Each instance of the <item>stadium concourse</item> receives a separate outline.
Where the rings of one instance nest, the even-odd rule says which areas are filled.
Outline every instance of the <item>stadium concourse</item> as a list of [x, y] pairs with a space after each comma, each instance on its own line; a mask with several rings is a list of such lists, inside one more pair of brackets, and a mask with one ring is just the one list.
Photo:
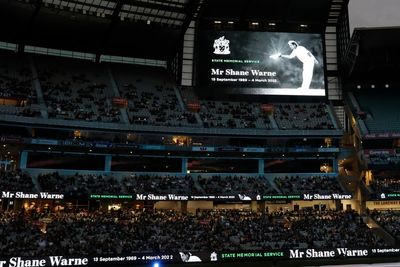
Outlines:
[[400, 132], [397, 99], [400, 28], [356, 28], [350, 37], [348, 0], [271, 0], [267, 1], [189, 0], [148, 1], [78, 0], [0, 1], [0, 267], [101, 266], [303, 266], [350, 264], [396, 263], [400, 261], [399, 219], [400, 215]]

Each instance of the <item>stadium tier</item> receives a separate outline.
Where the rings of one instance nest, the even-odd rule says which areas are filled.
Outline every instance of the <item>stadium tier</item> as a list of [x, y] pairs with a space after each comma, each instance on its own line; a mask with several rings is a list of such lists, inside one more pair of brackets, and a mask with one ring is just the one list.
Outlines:
[[[19, 83], [18, 87], [21, 92], [15, 103], [8, 100], [0, 109], [6, 121], [27, 121], [19, 118], [24, 116], [37, 117], [36, 123], [54, 124], [67, 126], [71, 125], [71, 121], [84, 121], [85, 124], [75, 124], [88, 127], [96, 127], [100, 121], [103, 129], [107, 129], [109, 122], [118, 129], [118, 124], [124, 124], [129, 130], [129, 125], [137, 125], [136, 129], [140, 130], [140, 125], [156, 126], [157, 131], [165, 131], [165, 127], [223, 128], [239, 130], [243, 128], [267, 130], [330, 130], [330, 134], [341, 134], [330, 104], [323, 103], [273, 103], [269, 105], [267, 110], [263, 103], [254, 101], [244, 102], [205, 100], [198, 102], [199, 108], [195, 109], [189, 107], [193, 102], [185, 102], [186, 99], [165, 69], [157, 67], [150, 67], [132, 66], [120, 64], [97, 64], [85, 60], [69, 59], [56, 57], [28, 55], [24, 57], [26, 61], [25, 72], [15, 72], [13, 78]], [[13, 62], [18, 60], [21, 56], [11, 53], [7, 53], [8, 60]], [[13, 66], [5, 64], [4, 72], [13, 72]], [[4, 98], [17, 98], [6, 95], [8, 89], [4, 88]], [[34, 92], [38, 92], [40, 105], [36, 103], [36, 98]], [[38, 73], [36, 78], [32, 73]]]

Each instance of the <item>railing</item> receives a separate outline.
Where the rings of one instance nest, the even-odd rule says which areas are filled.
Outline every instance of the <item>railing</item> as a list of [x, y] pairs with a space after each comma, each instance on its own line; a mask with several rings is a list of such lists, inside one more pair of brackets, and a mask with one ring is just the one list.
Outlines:
[[111, 131], [126, 131], [159, 133], [160, 132], [174, 134], [187, 134], [222, 135], [226, 135], [233, 136], [237, 135], [244, 136], [340, 136], [343, 134], [342, 130], [337, 129], [329, 130], [282, 130], [274, 129], [270, 130], [264, 129], [242, 129], [220, 128], [181, 127], [142, 125], [130, 125], [119, 123], [93, 122], [55, 119], [49, 119], [25, 117], [10, 115], [0, 115], [0, 123], [12, 125], [18, 124], [33, 125], [48, 127], [61, 127], [85, 129], [97, 129]]

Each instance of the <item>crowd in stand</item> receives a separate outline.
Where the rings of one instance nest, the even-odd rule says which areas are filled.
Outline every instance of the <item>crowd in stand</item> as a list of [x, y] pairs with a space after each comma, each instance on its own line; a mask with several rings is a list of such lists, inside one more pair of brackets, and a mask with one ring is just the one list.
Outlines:
[[122, 178], [122, 183], [125, 187], [128, 193], [147, 193], [166, 194], [170, 193], [181, 194], [187, 195], [196, 192], [194, 183], [193, 179], [189, 176], [181, 177], [172, 176], [164, 175], [166, 176], [136, 175], [130, 175], [132, 176]]
[[82, 211], [71, 213], [38, 213], [34, 211], [6, 212], [0, 213], [0, 250], [3, 256], [84, 255], [107, 255], [128, 254], [134, 252], [152, 252], [167, 251], [171, 252], [188, 251], [231, 251], [255, 249], [318, 248], [351, 247], [378, 247], [385, 246], [384, 242], [375, 236], [354, 211], [309, 211], [305, 210], [295, 211], [279, 211], [268, 213], [234, 210], [199, 210], [195, 213], [182, 213], [170, 210], [121, 210], [108, 212], [94, 212]]
[[40, 111], [37, 109], [30, 106], [37, 103], [37, 98], [35, 90], [33, 86], [33, 79], [31, 71], [24, 56], [17, 55], [11, 52], [4, 52], [0, 52], [0, 98], [8, 100], [6, 105], [0, 105], [0, 114], [30, 117], [40, 116]]
[[114, 177], [110, 176], [87, 174], [81, 174], [77, 173], [74, 175], [63, 176], [56, 172], [55, 173], [41, 174], [38, 177], [38, 181], [42, 190], [45, 191], [57, 193], [65, 193], [66, 196], [73, 197], [88, 196], [86, 195], [96, 193], [111, 194], [117, 194], [122, 192], [122, 188], [118, 180]]
[[298, 103], [300, 104], [292, 103], [286, 103], [284, 104], [280, 104], [275, 106], [274, 113], [274, 118], [278, 125], [279, 129], [302, 129], [300, 130], [308, 129], [312, 130], [331, 129], [335, 129], [331, 119], [329, 117], [326, 104], [322, 103]]
[[90, 85], [77, 91], [77, 94], [74, 98], [70, 88], [57, 85], [53, 85], [48, 83], [42, 87], [45, 91], [44, 95], [48, 101], [48, 113], [50, 118], [59, 118], [76, 120], [95, 121], [115, 122], [119, 122], [120, 120], [119, 116], [120, 112], [117, 108], [112, 107], [111, 100], [101, 96], [99, 99], [95, 99], [92, 95], [101, 95], [106, 89], [104, 84], [96, 85], [97, 84]]
[[199, 113], [205, 128], [212, 128], [216, 127], [221, 128], [254, 128], [271, 129], [270, 120], [267, 115], [263, 114], [257, 104], [245, 102], [229, 102], [213, 101], [207, 100], [209, 101], [201, 101], [201, 105]]
[[[207, 176], [198, 175], [194, 176], [148, 175], [143, 174], [141, 175], [134, 174], [127, 176], [118, 178], [110, 175], [92, 174], [83, 174], [77, 173], [73, 175], [62, 175], [57, 172], [51, 173], [43, 173], [38, 175], [37, 180], [40, 190], [48, 192], [59, 193], [63, 193], [69, 197], [75, 197], [86, 196], [90, 194], [131, 194], [142, 193], [165, 194], [171, 193], [189, 195], [242, 195], [252, 197], [253, 200], [256, 195], [264, 195], [312, 193], [328, 194], [335, 193], [344, 193], [345, 191], [340, 185], [336, 177], [322, 176], [316, 175], [307, 177], [291, 176], [277, 177], [272, 181], [262, 176], [258, 177], [250, 176], [223, 176], [219, 175]], [[4, 172], [0, 173], [0, 190], [5, 190], [31, 192], [36, 192], [32, 177], [28, 173], [16, 172]], [[277, 190], [273, 188], [276, 186]]]
[[35, 191], [35, 187], [33, 182], [31, 176], [26, 173], [24, 173], [19, 170], [15, 171], [0, 171], [0, 191], [14, 191], [33, 192]]
[[297, 176], [291, 176], [277, 177], [273, 180], [279, 189], [283, 194], [298, 193], [325, 193], [329, 194], [330, 193], [343, 193], [344, 191], [341, 187], [337, 178], [334, 177], [315, 175], [307, 177], [301, 177]]
[[368, 165], [396, 165], [400, 163], [400, 156], [398, 155], [392, 155], [388, 153], [376, 153], [374, 154], [369, 154], [367, 158], [366, 158]]
[[198, 176], [197, 180], [201, 188], [206, 195], [234, 195], [243, 194], [247, 196], [251, 196], [273, 194], [277, 193], [270, 184], [268, 180], [264, 177], [257, 177], [235, 176], [221, 176], [215, 175], [211, 177]]
[[52, 192], [62, 192], [69, 196], [85, 196], [92, 193], [106, 193], [110, 194], [125, 193], [133, 194], [140, 193], [166, 194], [171, 193], [187, 195], [230, 195], [243, 194], [247, 196], [255, 196], [259, 194], [272, 194], [276, 192], [265, 177], [225, 176], [216, 176], [208, 177], [200, 176], [196, 177], [186, 176], [181, 177], [177, 176], [161, 175], [138, 175], [134, 174], [121, 178], [121, 182], [116, 178], [110, 176], [86, 174], [64, 175], [56, 173], [40, 174], [37, 178], [42, 190]]
[[384, 228], [393, 236], [398, 240], [400, 241], [400, 211], [398, 210], [385, 210], [381, 211], [375, 210], [370, 213], [370, 215], [378, 224]]
[[[274, 211], [226, 210], [198, 210], [194, 213], [169, 210], [137, 209], [103, 210], [61, 210], [55, 211], [31, 208], [0, 212], [0, 250], [4, 256], [83, 255], [108, 255], [127, 254], [135, 252], [224, 251], [286, 249], [290, 248], [381, 247], [386, 246], [383, 240], [376, 236], [355, 211], [316, 210], [306, 209], [287, 211], [280, 209]], [[92, 193], [105, 193], [116, 194], [124, 192], [133, 193], [184, 193], [191, 192], [195, 194], [277, 194], [273, 187], [265, 177], [248, 177], [238, 176], [186, 177], [137, 175], [122, 178], [120, 183], [118, 179], [111, 176], [80, 174], [65, 176], [56, 173], [40, 174], [37, 180], [42, 190], [53, 192], [63, 192], [72, 197], [79, 197]], [[277, 177], [273, 182], [282, 193], [338, 191], [342, 191], [336, 178], [323, 176], [299, 177]], [[31, 176], [18, 172], [0, 172], [0, 190], [20, 190], [26, 192], [35, 191]], [[370, 215], [393, 236], [399, 236], [398, 225], [400, 213], [396, 211], [374, 212]]]
[[18, 55], [6, 52], [0, 52], [0, 58], [1, 62], [0, 65], [0, 97], [21, 99], [28, 100], [35, 103], [36, 97], [32, 84], [32, 74], [29, 68], [27, 63], [23, 57]]
[[198, 126], [198, 122], [193, 113], [186, 110], [178, 98], [179, 95], [175, 85], [165, 69], [158, 67], [151, 67], [127, 65], [113, 64], [110, 68], [116, 83], [119, 89], [121, 97], [127, 100], [127, 111], [130, 123], [137, 124], [160, 126]]
[[160, 85], [156, 85], [153, 89], [144, 89], [148, 87], [139, 83], [137, 86], [131, 83], [125, 84], [122, 88], [122, 93], [124, 98], [128, 99], [128, 112], [130, 116], [130, 122], [134, 124], [139, 124], [164, 126], [183, 126], [196, 125], [197, 123], [196, 119], [193, 113], [187, 111], [183, 111], [179, 104], [177, 97], [172, 87]]
[[375, 176], [373, 180], [372, 179], [371, 187], [375, 192], [380, 193], [399, 193], [400, 191], [400, 178], [398, 177], [383, 177]]
[[71, 120], [100, 121], [105, 122], [120, 122], [120, 112], [118, 108], [113, 107], [112, 102], [113, 92], [110, 85], [104, 68], [91, 62], [83, 60], [74, 60], [63, 58], [59, 58], [40, 56], [35, 56], [34, 60], [37, 71], [40, 84], [47, 107], [47, 111], [50, 118], [57, 118]]

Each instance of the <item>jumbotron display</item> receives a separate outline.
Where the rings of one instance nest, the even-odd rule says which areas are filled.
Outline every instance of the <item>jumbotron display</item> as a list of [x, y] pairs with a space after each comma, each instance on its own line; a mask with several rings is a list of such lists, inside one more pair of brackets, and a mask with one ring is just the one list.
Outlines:
[[208, 87], [228, 88], [237, 89], [241, 92], [252, 94], [314, 96], [325, 96], [325, 83], [324, 52], [321, 34], [305, 33], [259, 32], [231, 31], [202, 31], [200, 35], [198, 56], [200, 85]]

